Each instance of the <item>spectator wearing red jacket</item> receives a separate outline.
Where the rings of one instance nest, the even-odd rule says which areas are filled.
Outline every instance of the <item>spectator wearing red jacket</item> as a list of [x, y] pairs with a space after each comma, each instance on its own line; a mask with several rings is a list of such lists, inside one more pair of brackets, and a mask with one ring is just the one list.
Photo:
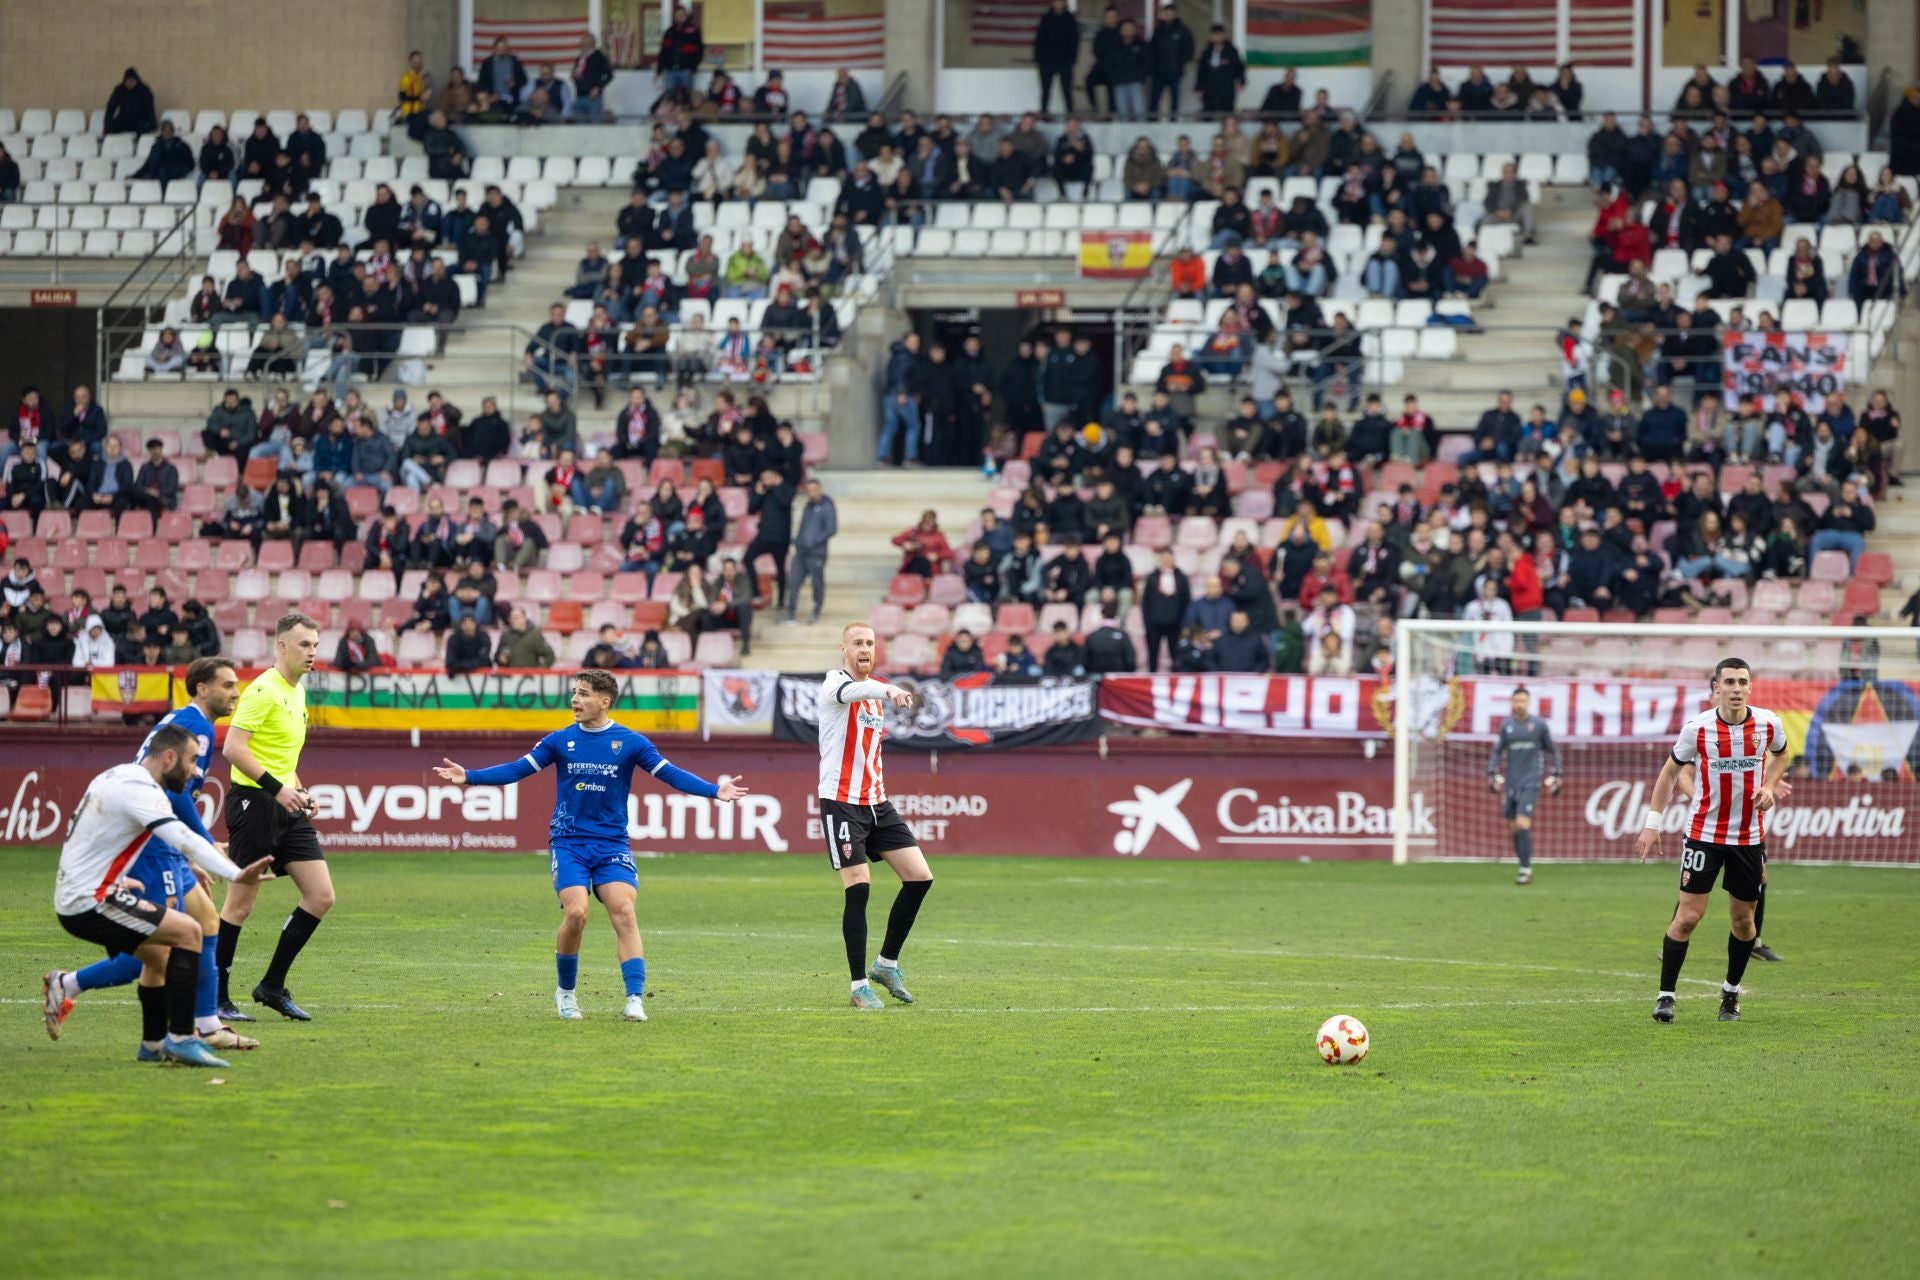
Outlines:
[[896, 572], [930, 578], [936, 574], [947, 572], [952, 566], [954, 553], [943, 532], [939, 528], [935, 511], [926, 510], [916, 525], [893, 538], [892, 543], [903, 550], [903, 560]]

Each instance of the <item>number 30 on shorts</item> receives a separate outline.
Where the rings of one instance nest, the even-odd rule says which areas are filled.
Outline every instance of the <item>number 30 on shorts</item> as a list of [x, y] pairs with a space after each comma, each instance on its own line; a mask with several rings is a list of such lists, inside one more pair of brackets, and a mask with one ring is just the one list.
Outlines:
[[1683, 870], [1694, 871], [1705, 871], [1707, 859], [1706, 852], [1689, 846], [1683, 846], [1681, 864]]

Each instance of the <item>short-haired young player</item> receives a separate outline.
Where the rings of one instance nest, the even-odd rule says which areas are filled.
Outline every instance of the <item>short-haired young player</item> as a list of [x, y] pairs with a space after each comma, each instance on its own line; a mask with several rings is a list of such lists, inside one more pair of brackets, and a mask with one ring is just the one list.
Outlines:
[[508, 785], [551, 767], [558, 773], [550, 833], [550, 873], [564, 915], [556, 936], [556, 1010], [563, 1020], [581, 1019], [576, 992], [579, 948], [589, 913], [589, 895], [600, 898], [615, 932], [628, 1020], [644, 1022], [645, 960], [635, 910], [638, 882], [628, 837], [627, 803], [636, 769], [684, 793], [730, 802], [747, 794], [736, 779], [714, 784], [669, 763], [646, 737], [612, 721], [609, 714], [619, 688], [616, 678], [606, 671], [588, 668], [575, 677], [571, 704], [576, 723], [543, 737], [527, 755], [506, 763], [472, 771], [447, 759], [433, 771], [454, 785]]
[[263, 858], [242, 870], [175, 814], [168, 792], [182, 791], [193, 776], [198, 747], [191, 733], [175, 725], [154, 730], [141, 763], [115, 765], [95, 777], [78, 803], [60, 855], [54, 905], [60, 925], [72, 936], [103, 948], [109, 955], [134, 954], [142, 963], [138, 989], [143, 1031], [137, 1059], [209, 1067], [226, 1067], [194, 1033], [194, 1008], [204, 934], [194, 917], [148, 898], [126, 872], [149, 838], [160, 837], [203, 870], [242, 886], [254, 884], [269, 871], [270, 861]]
[[[293, 1021], [312, 1020], [295, 1002], [286, 985], [289, 970], [336, 901], [330, 871], [310, 816], [314, 806], [297, 772], [308, 725], [303, 679], [317, 661], [319, 625], [307, 615], [292, 611], [275, 624], [275, 664], [249, 683], [236, 706], [222, 749], [232, 769], [224, 809], [232, 856], [244, 860], [270, 856], [276, 874], [291, 877], [300, 898], [279, 932], [270, 964], [251, 998]], [[217, 951], [220, 989], [220, 1017], [251, 1022], [230, 1000], [229, 980], [239, 936], [257, 900], [258, 888], [249, 884], [230, 887], [222, 904]]]
[[[1755, 933], [1752, 958], [1771, 963], [1782, 962], [1785, 958], [1765, 942], [1764, 923], [1767, 910], [1767, 890], [1769, 881], [1767, 871], [1763, 865], [1759, 896], [1754, 905], [1754, 923]], [[1682, 771], [1677, 779], [1675, 794], [1682, 802], [1691, 802], [1695, 795], [1693, 773]], [[1792, 792], [1791, 781], [1783, 780], [1775, 786], [1776, 799], [1784, 799]]]
[[[167, 903], [196, 918], [207, 938], [200, 951], [201, 971], [195, 1006], [195, 1030], [213, 1049], [251, 1050], [259, 1043], [226, 1027], [217, 1016], [218, 982], [215, 960], [218, 913], [194, 866], [169, 844], [157, 837], [149, 840], [130, 869], [129, 875]], [[143, 742], [135, 762], [145, 760], [160, 727], [177, 726], [192, 735], [196, 746], [196, 770], [184, 789], [168, 794], [175, 814], [200, 837], [212, 843], [214, 839], [199, 816], [197, 800], [212, 759], [215, 721], [232, 713], [239, 687], [231, 659], [203, 656], [189, 665], [184, 679], [189, 702], [167, 713]], [[44, 977], [47, 1031], [56, 1040], [77, 996], [84, 991], [124, 985], [136, 981], [143, 966], [134, 955], [122, 953], [69, 972], [55, 969]]]
[[1692, 932], [1704, 914], [1713, 887], [1724, 868], [1731, 928], [1718, 1019], [1740, 1020], [1739, 988], [1757, 936], [1753, 912], [1765, 873], [1765, 815], [1784, 791], [1782, 780], [1789, 758], [1786, 732], [1778, 715], [1749, 704], [1753, 684], [1750, 665], [1741, 658], [1725, 657], [1715, 667], [1711, 681], [1712, 708], [1686, 721], [1655, 783], [1644, 830], [1636, 845], [1641, 863], [1660, 851], [1661, 822], [1682, 770], [1694, 770], [1694, 797], [1683, 840], [1679, 901], [1663, 942], [1661, 979], [1652, 1018], [1666, 1024], [1674, 1019], [1677, 984]]
[[[866, 622], [844, 627], [840, 651], [844, 667], [826, 674], [819, 692], [818, 710], [820, 810], [830, 861], [843, 883], [843, 933], [851, 981], [851, 1006], [865, 1011], [884, 1007], [869, 982], [880, 982], [898, 1002], [912, 1003], [898, 961], [921, 904], [932, 884], [932, 874], [915, 837], [886, 795], [881, 754], [886, 702], [904, 708], [913, 706], [914, 695], [874, 676], [876, 633]], [[871, 880], [868, 862], [886, 860], [901, 881], [880, 953], [871, 966], [866, 965], [866, 912]]]
[[1531, 882], [1532, 833], [1533, 815], [1543, 782], [1549, 794], [1557, 793], [1560, 783], [1560, 759], [1545, 720], [1530, 716], [1530, 694], [1524, 689], [1516, 689], [1511, 698], [1511, 716], [1501, 726], [1487, 762], [1489, 789], [1503, 795], [1503, 817], [1509, 822], [1512, 845], [1519, 867], [1515, 883], [1525, 885]]

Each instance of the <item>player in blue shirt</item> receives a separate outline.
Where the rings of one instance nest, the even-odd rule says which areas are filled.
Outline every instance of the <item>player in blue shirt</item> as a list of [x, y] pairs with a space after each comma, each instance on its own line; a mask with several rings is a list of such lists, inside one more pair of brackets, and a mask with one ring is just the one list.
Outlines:
[[[199, 816], [197, 801], [211, 762], [215, 734], [214, 721], [231, 714], [240, 690], [232, 661], [215, 657], [198, 659], [187, 668], [185, 685], [190, 701], [165, 715], [154, 728], [175, 724], [194, 736], [198, 752], [196, 774], [185, 789], [168, 793], [176, 816], [211, 844], [215, 841]], [[149, 840], [127, 873], [157, 900], [193, 916], [209, 940], [218, 933], [218, 917], [211, 898], [189, 859], [158, 838]], [[139, 978], [143, 963], [132, 954], [120, 954], [71, 972], [55, 970], [45, 976], [49, 1034], [57, 1040], [74, 998], [81, 992], [124, 985]], [[201, 970], [196, 991], [196, 1032], [212, 1049], [247, 1050], [258, 1047], [258, 1041], [236, 1033], [222, 1023], [217, 1010], [218, 983], [214, 948], [210, 943], [201, 949]], [[151, 732], [137, 753], [136, 762], [146, 759]], [[55, 1001], [54, 985], [59, 983], [61, 999]]]
[[529, 754], [509, 763], [471, 771], [445, 758], [435, 774], [454, 785], [503, 785], [517, 782], [551, 766], [558, 774], [550, 832], [552, 882], [564, 912], [556, 937], [556, 1007], [561, 1019], [581, 1018], [575, 992], [580, 944], [589, 913], [589, 895], [600, 897], [616, 934], [626, 1000], [623, 1017], [646, 1022], [643, 1004], [645, 965], [635, 911], [638, 881], [628, 839], [628, 800], [636, 768], [682, 792], [730, 802], [747, 793], [735, 780], [713, 784], [668, 763], [647, 738], [610, 720], [609, 712], [618, 692], [618, 681], [604, 670], [588, 669], [576, 675], [571, 703], [576, 725], [543, 737]]

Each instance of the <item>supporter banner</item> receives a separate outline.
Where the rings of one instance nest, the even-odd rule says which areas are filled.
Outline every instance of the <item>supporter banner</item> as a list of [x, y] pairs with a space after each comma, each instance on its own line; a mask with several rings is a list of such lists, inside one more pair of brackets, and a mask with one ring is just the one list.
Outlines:
[[1247, 40], [1246, 61], [1249, 66], [1367, 66], [1371, 55], [1371, 0], [1250, 0], [1247, 12]]
[[[972, 753], [941, 762], [937, 774], [928, 755], [902, 753], [889, 762], [889, 792], [921, 844], [934, 854], [1177, 859], [1384, 858], [1391, 856], [1392, 768], [1385, 752], [1366, 760], [1354, 743], [1304, 755], [1118, 752], [1104, 758], [1090, 746], [1022, 754]], [[309, 742], [300, 769], [318, 806], [315, 825], [328, 851], [490, 851], [528, 853], [528, 882], [542, 881], [554, 782], [545, 774], [511, 786], [460, 788], [441, 783], [428, 771], [444, 754], [470, 767], [501, 763], [519, 749], [509, 738], [474, 746], [443, 734], [416, 747], [322, 739]], [[816, 756], [809, 745], [688, 743], [669, 747], [674, 763], [710, 778], [740, 774], [753, 790], [730, 806], [638, 781], [628, 808], [628, 836], [637, 852], [770, 852], [822, 858]], [[1901, 838], [1920, 814], [1912, 787], [1804, 780], [1769, 820], [1771, 853], [1782, 861], [1914, 861], [1920, 854]], [[57, 845], [88, 782], [109, 759], [50, 761], [30, 734], [0, 739], [0, 846]], [[1647, 777], [1622, 780], [1576, 772], [1556, 804], [1577, 805], [1578, 849], [1556, 846], [1550, 856], [1629, 858], [1645, 812]], [[1436, 812], [1427, 793], [1414, 792], [1410, 832], [1416, 857], [1434, 851]], [[228, 771], [218, 764], [200, 803], [217, 837]], [[1495, 803], [1480, 789], [1470, 790], [1469, 803]], [[1668, 813], [1668, 829], [1676, 831], [1682, 809]]]
[[[1092, 739], [1101, 732], [1094, 681], [1046, 680], [981, 674], [954, 682], [901, 677], [894, 682], [921, 694], [922, 705], [914, 712], [887, 707], [886, 746], [913, 750], [983, 750], [1072, 743]], [[817, 745], [820, 675], [781, 675], [774, 707], [774, 738]]]
[[1079, 234], [1079, 273], [1082, 278], [1099, 279], [1119, 279], [1144, 277], [1149, 271], [1153, 262], [1152, 231], [1121, 231], [1081, 230]]
[[129, 714], [162, 714], [186, 699], [184, 686], [175, 680], [173, 670], [168, 668], [117, 668], [93, 672], [90, 678], [92, 709], [97, 715], [114, 709]]
[[1198, 732], [1271, 736], [1307, 735], [1352, 737], [1385, 734], [1393, 721], [1391, 694], [1373, 678], [1347, 678], [1203, 674], [1199, 675], [1105, 676], [1100, 685], [1101, 715], [1119, 723]]
[[708, 733], [736, 733], [757, 732], [764, 734], [772, 728], [778, 677], [774, 672], [727, 669], [709, 669], [703, 672], [702, 705], [704, 730]]
[[[564, 670], [501, 670], [457, 676], [424, 672], [312, 673], [305, 679], [311, 724], [331, 728], [550, 732], [571, 717], [572, 672]], [[641, 733], [695, 732], [699, 727], [700, 681], [695, 673], [636, 673], [619, 675], [621, 689], [611, 712], [621, 723]]]
[[[1107, 676], [1100, 684], [1100, 714], [1114, 722], [1190, 732], [1274, 736], [1361, 737], [1386, 735], [1394, 721], [1395, 688], [1374, 678], [1210, 675]], [[1416, 690], [1415, 730], [1423, 740], [1490, 741], [1509, 712], [1513, 691], [1524, 686], [1532, 696], [1533, 710], [1561, 743], [1670, 741], [1687, 719], [1710, 706], [1704, 681], [1566, 680], [1469, 676], [1421, 681]], [[1852, 764], [1877, 777], [1884, 768], [1920, 773], [1920, 686], [1890, 681], [1762, 681], [1755, 696], [1761, 705], [1780, 714], [1797, 753], [1803, 750], [1816, 774], [1844, 774]]]
[[969, 36], [976, 45], [1031, 50], [1040, 18], [1049, 10], [1047, 0], [975, 0]]
[[1848, 334], [1812, 332], [1727, 333], [1723, 338], [1723, 385], [1730, 406], [1739, 397], [1759, 395], [1768, 412], [1780, 407], [1783, 399], [1790, 399], [1795, 406], [1817, 410], [1828, 392], [1844, 391], [1851, 379]]
[[762, 64], [772, 67], [879, 69], [884, 66], [884, 15], [877, 0], [859, 4], [837, 3], [826, 9], [816, 0], [767, 0], [761, 22]]

